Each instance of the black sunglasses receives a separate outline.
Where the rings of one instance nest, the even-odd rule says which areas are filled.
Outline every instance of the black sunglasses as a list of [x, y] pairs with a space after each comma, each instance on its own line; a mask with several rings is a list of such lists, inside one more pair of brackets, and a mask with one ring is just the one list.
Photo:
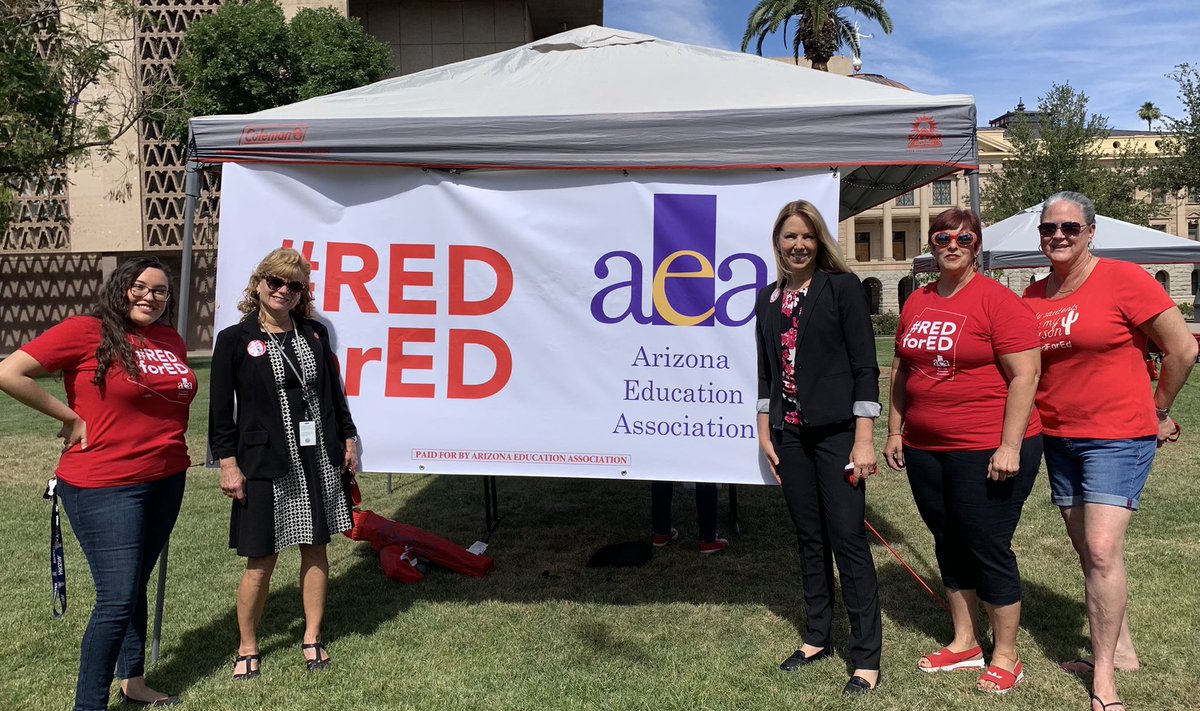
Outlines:
[[1076, 237], [1089, 226], [1083, 225], [1077, 222], [1071, 221], [1059, 223], [1046, 222], [1039, 224], [1037, 228], [1039, 233], [1042, 238], [1048, 238], [1053, 237], [1056, 232], [1060, 230], [1065, 237], [1072, 238]]
[[970, 232], [964, 232], [956, 234], [952, 234], [947, 232], [942, 232], [932, 236], [931, 241], [938, 246], [944, 247], [949, 245], [953, 239], [959, 246], [964, 248], [971, 247], [977, 239], [976, 235]]
[[277, 276], [267, 276], [263, 278], [270, 291], [274, 292], [286, 285], [289, 293], [296, 294], [300, 293], [306, 288], [306, 284], [297, 280], [289, 281]]

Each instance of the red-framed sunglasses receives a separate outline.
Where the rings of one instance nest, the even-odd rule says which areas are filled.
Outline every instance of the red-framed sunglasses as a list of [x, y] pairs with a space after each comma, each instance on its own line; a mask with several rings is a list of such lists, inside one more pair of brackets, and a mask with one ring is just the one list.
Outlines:
[[963, 232], [955, 234], [947, 232], [943, 232], [932, 235], [931, 242], [940, 247], [944, 247], [949, 245], [954, 240], [960, 247], [967, 248], [975, 244], [978, 238], [974, 233], [968, 232]]

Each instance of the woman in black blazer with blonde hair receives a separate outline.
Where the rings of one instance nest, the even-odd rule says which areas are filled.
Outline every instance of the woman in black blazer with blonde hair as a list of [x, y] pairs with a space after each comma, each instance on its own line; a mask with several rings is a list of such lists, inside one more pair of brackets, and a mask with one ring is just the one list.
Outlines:
[[865, 296], [858, 278], [850, 272], [821, 215], [811, 203], [801, 200], [784, 205], [774, 224], [772, 239], [778, 279], [759, 293], [755, 308], [758, 358], [758, 436], [763, 455], [782, 489], [798, 538], [807, 623], [803, 646], [779, 666], [788, 672], [833, 655], [832, 624], [833, 566], [836, 559], [851, 630], [849, 657], [854, 670], [843, 694], [869, 693], [878, 686], [882, 635], [876, 575], [864, 525], [865, 480], [877, 471], [872, 426], [880, 411], [875, 343]]
[[326, 669], [331, 661], [320, 638], [329, 570], [326, 549], [331, 537], [352, 527], [348, 479], [357, 466], [356, 429], [350, 415], [326, 328], [314, 318], [309, 286], [310, 263], [292, 249], [277, 249], [268, 254], [253, 271], [239, 307], [244, 319], [217, 334], [212, 361], [209, 436], [210, 451], [221, 463], [221, 490], [233, 500], [229, 545], [248, 560], [236, 597], [240, 642], [232, 677], [243, 682], [259, 675], [260, 654], [257, 633], [279, 551], [298, 545], [301, 558], [300, 583], [305, 622], [302, 651], [308, 671]]

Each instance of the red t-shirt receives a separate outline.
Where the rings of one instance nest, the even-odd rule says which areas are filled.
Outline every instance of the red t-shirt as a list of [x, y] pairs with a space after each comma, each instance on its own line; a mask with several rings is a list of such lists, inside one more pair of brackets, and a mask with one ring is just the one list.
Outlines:
[[[905, 395], [904, 441], [907, 446], [934, 451], [995, 449], [1001, 442], [1008, 387], [997, 357], [1039, 347], [1033, 312], [1010, 289], [978, 273], [961, 291], [949, 298], [939, 296], [936, 283], [921, 288], [906, 301], [901, 315], [896, 342], [896, 354], [902, 361], [907, 375]], [[1031, 414], [1025, 437], [1040, 433], [1041, 427], [1036, 411]]]
[[1129, 439], [1156, 434], [1158, 429], [1148, 371], [1143, 358], [1147, 339], [1138, 327], [1175, 305], [1161, 286], [1138, 265], [1101, 258], [1087, 279], [1073, 292], [1052, 300], [1046, 299], [1046, 279], [1029, 286], [1024, 297], [1036, 314], [1042, 346], [1042, 372], [1036, 402], [1047, 434], [1062, 437], [1097, 439]]
[[55, 473], [66, 482], [84, 488], [116, 487], [150, 481], [184, 471], [190, 464], [185, 438], [189, 406], [196, 393], [197, 379], [186, 362], [186, 350], [180, 335], [167, 325], [155, 324], [130, 336], [141, 371], [141, 382], [132, 379], [118, 361], [109, 367], [104, 395], [92, 381], [97, 365], [95, 354], [101, 338], [100, 320], [92, 317], [70, 317], [20, 348], [50, 372], [63, 372], [68, 406], [86, 422], [87, 449], [74, 446], [62, 455]]

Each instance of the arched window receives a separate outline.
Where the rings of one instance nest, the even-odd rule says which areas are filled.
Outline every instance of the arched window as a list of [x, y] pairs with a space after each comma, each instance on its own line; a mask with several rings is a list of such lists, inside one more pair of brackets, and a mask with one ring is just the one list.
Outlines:
[[1198, 286], [1200, 286], [1200, 270], [1193, 268], [1191, 275], [1191, 292], [1194, 296], [1197, 292]]
[[1155, 278], [1169, 294], [1170, 291], [1169, 275], [1166, 270], [1160, 270], [1155, 274]]
[[880, 310], [882, 293], [882, 285], [879, 279], [873, 277], [864, 279], [862, 283], [869, 307], [870, 314], [875, 315], [879, 314]]
[[902, 309], [907, 299], [910, 297], [914, 290], [914, 281], [912, 276], [906, 276], [899, 281], [898, 288], [898, 303], [900, 308]]

